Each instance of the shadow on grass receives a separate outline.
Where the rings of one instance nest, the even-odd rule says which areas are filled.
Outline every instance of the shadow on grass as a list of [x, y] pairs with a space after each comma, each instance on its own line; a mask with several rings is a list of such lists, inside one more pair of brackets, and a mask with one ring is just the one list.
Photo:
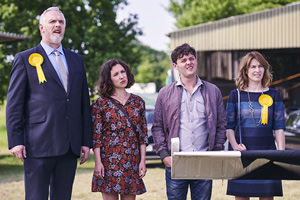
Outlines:
[[3, 154], [5, 155], [0, 155], [0, 162], [1, 166], [3, 164], [9, 164], [18, 165], [22, 166], [24, 164], [19, 160], [17, 159], [15, 155], [11, 154]]
[[19, 160], [13, 155], [0, 155], [0, 175], [1, 179], [0, 180], [0, 184], [13, 182], [18, 181], [23, 181], [24, 179], [24, 174], [23, 163]]
[[2, 164], [1, 164], [0, 165], [0, 175], [1, 179], [0, 180], [0, 184], [9, 183], [19, 181], [23, 181], [24, 179], [24, 173], [23, 166], [21, 165]]
[[[23, 163], [19, 160], [13, 155], [0, 155], [0, 184], [9, 183], [17, 181], [23, 181], [24, 179], [24, 174]], [[78, 164], [76, 173], [77, 174], [89, 173], [92, 174], [94, 169], [94, 157], [92, 154], [87, 161], [82, 165]], [[152, 160], [150, 161], [146, 161], [146, 167], [149, 168], [164, 168], [164, 166], [160, 160]], [[80, 162], [80, 159], [78, 159], [78, 163]]]
[[164, 164], [159, 160], [154, 162], [153, 161], [151, 162], [146, 162], [146, 167], [149, 168], [165, 168]]

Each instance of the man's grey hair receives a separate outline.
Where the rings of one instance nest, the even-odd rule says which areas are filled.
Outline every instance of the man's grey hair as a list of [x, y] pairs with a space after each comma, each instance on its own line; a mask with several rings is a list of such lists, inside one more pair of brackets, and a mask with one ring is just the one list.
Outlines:
[[41, 15], [39, 19], [39, 24], [45, 25], [45, 14], [50, 11], [56, 11], [62, 14], [62, 15], [64, 19], [65, 24], [64, 22], [65, 26], [66, 25], [66, 21], [64, 15], [60, 10], [58, 7], [50, 7], [44, 11]]

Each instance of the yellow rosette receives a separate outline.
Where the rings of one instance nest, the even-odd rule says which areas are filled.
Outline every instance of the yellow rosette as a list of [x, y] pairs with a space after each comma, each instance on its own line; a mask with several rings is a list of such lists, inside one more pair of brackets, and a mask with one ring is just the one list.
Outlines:
[[259, 97], [259, 102], [262, 107], [261, 124], [266, 125], [264, 124], [268, 124], [268, 107], [269, 107], [273, 104], [273, 100], [271, 96], [264, 94]]
[[35, 67], [36, 67], [38, 77], [39, 81], [39, 85], [40, 84], [44, 82], [46, 82], [46, 79], [43, 72], [41, 65], [43, 62], [43, 58], [40, 54], [36, 53], [34, 53], [30, 55], [28, 60], [31, 65]]

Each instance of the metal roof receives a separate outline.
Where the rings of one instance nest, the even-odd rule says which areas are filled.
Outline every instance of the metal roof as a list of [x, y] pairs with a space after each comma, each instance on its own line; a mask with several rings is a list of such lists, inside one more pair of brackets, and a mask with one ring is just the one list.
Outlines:
[[257, 49], [300, 48], [300, 2], [295, 2], [281, 7], [264, 10], [259, 12], [236, 16], [231, 17], [211, 22], [201, 24], [185, 28], [169, 33], [171, 40], [171, 49], [174, 49], [175, 47], [184, 43], [188, 43], [198, 51], [236, 50]]
[[28, 39], [28, 37], [23, 35], [13, 33], [1, 32], [0, 30], [0, 44], [3, 43], [13, 42], [20, 41], [27, 39]]

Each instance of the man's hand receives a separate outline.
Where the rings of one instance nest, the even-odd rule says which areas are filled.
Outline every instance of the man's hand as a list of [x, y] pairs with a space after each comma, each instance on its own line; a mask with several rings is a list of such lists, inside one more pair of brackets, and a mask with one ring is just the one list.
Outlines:
[[24, 158], [26, 158], [26, 153], [25, 146], [23, 145], [18, 145], [10, 149], [11, 153], [13, 154], [19, 159], [23, 162], [24, 162]]
[[88, 159], [90, 152], [90, 148], [86, 146], [82, 146], [81, 149], [80, 156], [81, 158], [83, 153], [84, 155], [85, 156], [81, 159], [80, 164], [80, 165], [84, 163]]
[[171, 167], [171, 156], [168, 156], [164, 158], [163, 161], [164, 165], [167, 167]]

